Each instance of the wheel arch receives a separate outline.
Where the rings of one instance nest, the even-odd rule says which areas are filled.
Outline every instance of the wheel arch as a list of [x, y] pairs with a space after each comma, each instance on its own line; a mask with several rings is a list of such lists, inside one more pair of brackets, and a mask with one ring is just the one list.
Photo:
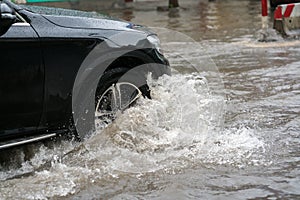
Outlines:
[[[146, 75], [151, 72], [154, 79], [164, 74], [169, 73], [169, 67], [168, 62], [164, 62], [165, 60], [160, 60], [155, 53], [155, 50], [151, 49], [145, 49], [133, 50], [131, 51], [127, 49], [123, 50], [121, 49], [116, 51], [105, 52], [105, 54], [95, 53], [89, 59], [80, 70], [76, 78], [72, 95], [72, 99], [73, 119], [77, 134], [82, 139], [90, 131], [93, 124], [94, 114], [95, 108], [94, 103], [98, 84], [102, 76], [107, 72], [113, 69], [122, 67], [128, 69], [128, 71], [137, 69], [140, 72]], [[125, 69], [124, 74], [127, 72]], [[79, 130], [77, 129], [79, 124]]]
[[104, 73], [112, 69], [122, 67], [127, 69], [130, 70], [134, 68], [139, 66], [146, 67], [145, 71], [151, 72], [153, 77], [157, 78], [163, 74], [165, 74], [167, 70], [162, 66], [160, 65], [168, 65], [168, 63], [164, 63], [164, 61], [157, 59], [158, 55], [155, 55], [155, 50], [149, 49], [144, 49], [139, 50], [135, 50], [124, 54], [113, 61], [107, 68], [104, 72]]

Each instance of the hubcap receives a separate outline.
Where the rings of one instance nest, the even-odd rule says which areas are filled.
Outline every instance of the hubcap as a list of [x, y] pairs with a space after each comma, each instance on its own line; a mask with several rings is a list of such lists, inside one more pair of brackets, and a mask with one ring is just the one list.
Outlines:
[[138, 98], [142, 96], [142, 92], [133, 84], [128, 82], [121, 82], [112, 85], [103, 93], [98, 102], [96, 108], [95, 116], [96, 120], [96, 128], [104, 128], [114, 120], [117, 116], [120, 113], [135, 103]]

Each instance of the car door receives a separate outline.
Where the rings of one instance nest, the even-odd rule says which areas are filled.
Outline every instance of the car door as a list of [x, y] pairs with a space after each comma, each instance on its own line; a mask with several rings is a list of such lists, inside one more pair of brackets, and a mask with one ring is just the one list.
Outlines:
[[12, 136], [16, 134], [22, 134], [36, 130], [39, 124], [43, 109], [44, 89], [44, 72], [41, 49], [38, 37], [32, 27], [22, 19], [10, 26], [6, 33], [0, 35], [0, 138], [2, 137]]

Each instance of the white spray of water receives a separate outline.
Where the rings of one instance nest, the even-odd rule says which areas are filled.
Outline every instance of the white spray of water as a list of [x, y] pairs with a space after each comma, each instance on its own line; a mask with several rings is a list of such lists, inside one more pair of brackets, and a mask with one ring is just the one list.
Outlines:
[[[110, 126], [101, 133], [96, 135], [86, 142], [86, 147], [92, 152], [97, 147], [101, 147], [98, 152], [100, 158], [103, 151], [107, 153], [113, 146], [113, 151], [118, 153], [117, 157], [113, 156], [106, 160], [107, 164], [115, 170], [130, 172], [146, 172], [169, 168], [185, 167], [191, 163], [201, 163], [224, 164], [243, 166], [248, 164], [258, 162], [250, 158], [256, 149], [263, 148], [264, 143], [255, 137], [255, 132], [247, 128], [233, 129], [222, 131], [219, 123], [224, 111], [224, 99], [220, 96], [213, 95], [209, 92], [205, 78], [201, 77], [196, 74], [191, 75], [175, 75], [171, 77], [166, 76], [160, 79], [156, 82], [150, 81], [150, 86], [153, 86], [152, 91], [153, 100], [141, 99], [138, 103], [138, 105], [127, 110]], [[246, 158], [247, 163], [244, 163]]]
[[[78, 147], [74, 149], [68, 154], [60, 147], [52, 149], [42, 148], [31, 161], [23, 164], [24, 169], [29, 170], [44, 165], [42, 161], [52, 157], [50, 166], [36, 171], [31, 175], [20, 179], [3, 180], [6, 172], [1, 172], [2, 180], [0, 184], [0, 199], [6, 197], [17, 197], [31, 199], [45, 199], [58, 196], [65, 196], [73, 194], [85, 185], [100, 183], [104, 180], [110, 180], [118, 177], [123, 174], [141, 174], [150, 172], [157, 173], [174, 173], [178, 170], [194, 165], [228, 165], [242, 167], [249, 165], [260, 165], [263, 161], [258, 161], [257, 151], [264, 148], [264, 142], [257, 137], [254, 130], [246, 128], [234, 128], [222, 130], [216, 126], [221, 126], [219, 118], [223, 118], [225, 98], [211, 94], [207, 86], [206, 79], [196, 74], [182, 75], [177, 74], [171, 77], [165, 76], [156, 81], [149, 79], [149, 84], [152, 90], [152, 100], [146, 99], [140, 99], [135, 106], [130, 108], [123, 113], [109, 126], [104, 130], [98, 132]], [[73, 145], [69, 144], [66, 149]]]

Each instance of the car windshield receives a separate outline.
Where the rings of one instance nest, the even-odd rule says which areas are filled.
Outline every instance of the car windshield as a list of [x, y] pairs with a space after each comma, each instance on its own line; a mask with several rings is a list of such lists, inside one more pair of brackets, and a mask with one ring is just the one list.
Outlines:
[[95, 12], [86, 12], [82, 11], [74, 10], [60, 8], [46, 7], [40, 6], [22, 5], [18, 5], [22, 8], [32, 12], [37, 13], [44, 15], [55, 15], [68, 16], [81, 17], [96, 18], [107, 19], [111, 19], [111, 17]]

